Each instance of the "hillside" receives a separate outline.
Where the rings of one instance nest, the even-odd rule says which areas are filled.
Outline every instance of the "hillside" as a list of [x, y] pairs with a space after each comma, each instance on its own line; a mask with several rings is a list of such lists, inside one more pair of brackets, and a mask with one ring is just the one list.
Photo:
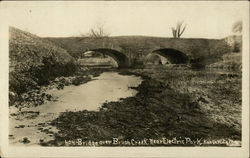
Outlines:
[[10, 93], [14, 96], [19, 95], [30, 90], [39, 88], [39, 86], [46, 84], [51, 80], [59, 76], [67, 76], [73, 74], [77, 68], [74, 59], [67, 52], [67, 51], [55, 45], [49, 41], [27, 32], [18, 29], [10, 26], [9, 31], [9, 60], [10, 66], [9, 73], [10, 71], [9, 80], [9, 85]]
[[9, 31], [9, 39], [10, 59], [11, 67], [15, 67], [16, 64], [20, 63], [31, 64], [35, 62], [39, 62], [37, 64], [42, 62], [43, 57], [47, 57], [52, 56], [56, 62], [64, 64], [72, 61], [73, 59], [67, 52], [67, 51], [55, 45], [49, 41], [27, 32], [18, 29], [10, 26]]

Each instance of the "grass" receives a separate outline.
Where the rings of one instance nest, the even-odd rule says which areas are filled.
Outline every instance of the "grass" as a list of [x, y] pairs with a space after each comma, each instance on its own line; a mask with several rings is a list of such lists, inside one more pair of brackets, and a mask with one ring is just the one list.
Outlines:
[[222, 56], [222, 60], [216, 62], [207, 66], [209, 68], [215, 68], [233, 70], [241, 70], [242, 66], [242, 52], [230, 52], [232, 53], [225, 54]]
[[66, 86], [73, 85], [77, 86], [85, 83], [92, 80], [92, 77], [96, 77], [104, 71], [112, 71], [109, 69], [104, 69], [106, 68], [101, 69], [89, 68], [91, 69], [87, 69], [79, 70], [72, 76], [65, 77], [65, 76], [56, 77], [55, 79], [49, 81], [48, 85], [43, 85], [38, 88], [40, 89], [30, 89], [26, 92], [24, 92], [16, 97], [19, 97], [17, 98], [10, 98], [10, 101], [14, 102], [11, 105], [21, 108], [26, 107], [38, 106], [45, 103], [47, 101], [53, 101], [57, 100], [50, 94], [47, 94], [46, 90], [55, 88], [59, 90], [64, 88]]
[[57, 135], [54, 141], [49, 142], [50, 145], [64, 145], [64, 140], [70, 140], [79, 139], [96, 141], [105, 140], [112, 140], [112, 138], [118, 138], [123, 140], [130, 139], [141, 140], [145, 138], [161, 139], [163, 137], [169, 138], [180, 137], [215, 139], [224, 139], [241, 140], [241, 74], [237, 73], [229, 73], [229, 74], [204, 71], [180, 70], [169, 70], [160, 68], [158, 69], [142, 69], [122, 71], [121, 74], [134, 74], [142, 76], [144, 80], [140, 86], [136, 88], [138, 91], [137, 96], [124, 99], [120, 102], [114, 102], [104, 103], [98, 112], [93, 111], [65, 112], [60, 115], [57, 119], [52, 122], [60, 131]]
[[73, 75], [79, 69], [73, 57], [68, 54], [67, 51], [55, 45], [49, 41], [27, 32], [20, 30], [16, 28], [10, 27], [9, 30], [9, 37], [10, 35], [9, 44], [10, 70], [9, 77], [9, 99], [10, 97], [9, 105], [13, 105], [15, 101], [20, 100], [22, 94], [32, 90], [39, 90], [42, 85], [47, 85], [50, 81], [55, 79], [56, 77]]

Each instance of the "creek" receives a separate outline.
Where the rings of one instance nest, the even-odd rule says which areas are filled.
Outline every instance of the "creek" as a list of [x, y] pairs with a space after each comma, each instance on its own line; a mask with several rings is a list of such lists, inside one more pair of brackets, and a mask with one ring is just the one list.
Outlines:
[[53, 139], [54, 135], [52, 134], [58, 132], [58, 131], [55, 127], [50, 125], [50, 122], [58, 117], [61, 112], [72, 111], [82, 111], [80, 110], [98, 111], [104, 102], [118, 101], [122, 98], [132, 97], [136, 95], [137, 91], [130, 87], [136, 87], [140, 85], [142, 81], [141, 77], [135, 76], [121, 75], [117, 72], [105, 72], [96, 77], [95, 77], [90, 81], [84, 84], [77, 86], [72, 85], [66, 86], [61, 90], [55, 89], [51, 89], [45, 92], [52, 95], [58, 98], [56, 102], [51, 101], [36, 107], [25, 108], [20, 111], [14, 107], [10, 107], [10, 121], [9, 134], [10, 144], [19, 145], [26, 145], [30, 146], [39, 145], [40, 142], [45, 142]]

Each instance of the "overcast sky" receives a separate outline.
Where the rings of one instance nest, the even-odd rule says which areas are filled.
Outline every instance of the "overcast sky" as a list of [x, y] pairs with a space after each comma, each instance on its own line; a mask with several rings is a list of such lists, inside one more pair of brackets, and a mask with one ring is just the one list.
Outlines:
[[113, 36], [124, 35], [142, 35], [153, 36], [172, 37], [171, 27], [176, 25], [177, 21], [183, 21], [188, 25], [182, 37], [189, 38], [222, 38], [231, 34], [231, 29], [234, 22], [243, 18], [245, 9], [247, 2], [238, 2], [234, 1], [224, 2], [201, 2], [180, 2], [162, 1], [146, 2], [138, 1], [134, 2], [124, 1], [117, 2], [113, 1], [92, 2], [88, 1], [63, 2], [52, 2], [46, 1], [44, 2], [4, 2], [1, 6], [10, 25], [14, 26], [23, 30], [28, 31], [42, 37], [48, 36], [55, 37], [78, 36], [87, 32], [98, 24], [104, 24], [105, 30]]

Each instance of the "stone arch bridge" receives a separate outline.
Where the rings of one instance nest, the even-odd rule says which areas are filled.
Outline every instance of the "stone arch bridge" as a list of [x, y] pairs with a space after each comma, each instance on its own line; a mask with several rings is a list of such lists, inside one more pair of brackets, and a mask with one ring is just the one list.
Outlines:
[[206, 60], [212, 57], [218, 57], [228, 52], [231, 48], [224, 39], [207, 39], [167, 38], [152, 37], [138, 36], [120, 36], [116, 37], [106, 37], [98, 38], [80, 37], [58, 38], [46, 38], [63, 48], [67, 50], [72, 56], [77, 58], [81, 58], [85, 52], [90, 51], [95, 51], [106, 54], [110, 56], [117, 61], [119, 67], [126, 67], [130, 66], [143, 65], [147, 56], [148, 55], [154, 53], [159, 54], [167, 58], [174, 63], [188, 63], [194, 61], [200, 61]]

